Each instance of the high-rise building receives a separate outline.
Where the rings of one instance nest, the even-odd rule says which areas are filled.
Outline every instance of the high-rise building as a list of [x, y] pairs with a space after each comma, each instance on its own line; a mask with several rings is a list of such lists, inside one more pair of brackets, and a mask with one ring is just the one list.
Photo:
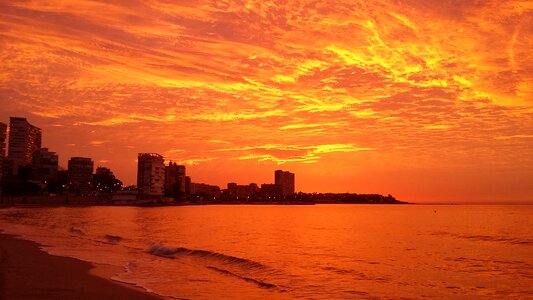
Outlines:
[[140, 199], [161, 199], [164, 193], [165, 181], [165, 168], [163, 156], [155, 153], [138, 153], [138, 163], [137, 184]]
[[276, 170], [275, 173], [275, 184], [281, 186], [282, 194], [284, 196], [290, 195], [294, 194], [295, 188], [295, 174], [287, 171], [280, 170]]
[[42, 148], [32, 153], [32, 179], [38, 181], [46, 186], [47, 186], [51, 183], [57, 183], [58, 161], [58, 156], [55, 152], [51, 152], [46, 148]]
[[165, 167], [165, 195], [170, 196], [177, 200], [183, 200], [185, 196], [186, 188], [186, 167], [182, 165], [177, 165], [176, 163], [170, 162], [168, 166]]
[[4, 158], [5, 158], [6, 152], [6, 147], [7, 129], [7, 124], [3, 123], [0, 122], [0, 160]]
[[88, 158], [80, 157], [72, 157], [68, 162], [68, 176], [69, 190], [72, 192], [84, 195], [88, 194], [92, 189], [92, 185], [93, 173], [94, 165], [92, 159]]
[[9, 143], [8, 150], [8, 157], [13, 163], [13, 171], [15, 175], [18, 174], [18, 168], [21, 166], [31, 165], [33, 152], [41, 148], [41, 129], [30, 124], [25, 118], [11, 117], [10, 120]]
[[190, 176], [186, 176], [185, 179], [185, 189], [186, 197], [191, 194], [191, 178]]
[[1, 188], [1, 181], [3, 177], [4, 173], [4, 163], [6, 147], [7, 129], [7, 124], [3, 123], [0, 122], [0, 190]]

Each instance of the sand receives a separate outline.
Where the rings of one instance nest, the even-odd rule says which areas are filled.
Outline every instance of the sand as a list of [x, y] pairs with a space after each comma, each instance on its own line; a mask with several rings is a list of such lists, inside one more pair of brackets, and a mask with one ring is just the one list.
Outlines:
[[23, 240], [12, 235], [0, 234], [0, 299], [126, 299], [144, 299], [148, 300], [163, 299], [138, 288], [93, 275], [93, 273], [102, 274], [102, 270], [95, 272], [94, 266], [90, 263], [72, 258], [50, 255], [40, 250], [39, 245], [34, 242]]

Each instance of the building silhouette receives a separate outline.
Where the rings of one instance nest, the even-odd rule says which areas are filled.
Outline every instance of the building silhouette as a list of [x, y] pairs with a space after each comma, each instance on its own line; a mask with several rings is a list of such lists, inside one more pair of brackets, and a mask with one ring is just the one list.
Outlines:
[[169, 166], [165, 166], [165, 195], [173, 197], [176, 200], [184, 200], [186, 191], [186, 167], [182, 165], [178, 165], [172, 162], [169, 162]]
[[219, 198], [221, 194], [221, 190], [220, 190], [219, 186], [206, 184], [202, 183], [190, 183], [190, 194], [193, 195], [203, 196], [207, 196], [215, 198]]
[[51, 152], [46, 148], [42, 148], [32, 153], [32, 180], [37, 181], [42, 188], [47, 188], [50, 184], [54, 184], [57, 182], [58, 164], [58, 156], [55, 152]]
[[165, 182], [165, 168], [163, 156], [155, 153], [138, 153], [138, 160], [137, 185], [140, 199], [162, 199], [164, 194]]
[[268, 201], [277, 199], [282, 197], [283, 195], [282, 187], [281, 185], [273, 184], [262, 184], [261, 187], [261, 195], [264, 201]]
[[295, 190], [295, 174], [287, 171], [280, 170], [276, 170], [275, 173], [275, 184], [281, 186], [282, 196], [286, 196], [294, 194]]
[[0, 122], [0, 160], [4, 159], [6, 155], [6, 147], [7, 129], [7, 124]]
[[192, 184], [191, 178], [190, 176], [186, 176], [185, 179], [185, 191], [186, 195], [190, 195], [191, 193], [191, 182]]
[[7, 127], [7, 124], [3, 123], [0, 122], [0, 184], [2, 181], [2, 179], [4, 175], [4, 170], [6, 166], [5, 160], [6, 150]]
[[41, 129], [29, 123], [25, 118], [11, 117], [10, 120], [9, 143], [8, 150], [8, 157], [12, 162], [13, 172], [14, 176], [18, 174], [18, 168], [21, 166], [31, 165], [33, 152], [41, 148]]
[[94, 166], [92, 159], [88, 158], [80, 157], [72, 157], [68, 162], [68, 174], [69, 190], [72, 192], [83, 195], [86, 195], [90, 193], [92, 189], [93, 172]]
[[230, 199], [241, 200], [246, 200], [252, 198], [255, 194], [259, 194], [260, 189], [259, 188], [256, 183], [251, 183], [248, 185], [239, 185], [236, 183], [228, 183], [227, 186], [227, 195]]

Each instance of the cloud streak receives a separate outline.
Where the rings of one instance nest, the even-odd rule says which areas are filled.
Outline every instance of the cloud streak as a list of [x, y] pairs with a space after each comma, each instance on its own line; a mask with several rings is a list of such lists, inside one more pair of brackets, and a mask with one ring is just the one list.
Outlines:
[[[330, 176], [329, 170], [319, 174], [308, 170], [336, 168], [341, 177], [326, 189], [341, 191], [356, 189], [395, 194], [416, 200], [428, 197], [403, 178], [383, 183], [383, 178], [395, 178], [399, 169], [409, 170], [411, 178], [442, 177], [440, 181], [428, 183], [428, 191], [449, 184], [450, 197], [485, 199], [492, 197], [528, 198], [533, 192], [518, 182], [505, 191], [490, 191], [494, 178], [479, 175], [468, 177], [467, 183], [488, 188], [472, 194], [445, 174], [469, 174], [468, 168], [472, 162], [503, 180], [513, 174], [533, 180], [533, 148], [529, 137], [533, 131], [533, 61], [530, 54], [533, 43], [533, 8], [530, 1], [375, 1], [336, 0], [332, 1], [206, 1], [171, 3], [164, 1], [114, 1], [110, 3], [82, 0], [44, 3], [40, 1], [11, 1], [0, 4], [0, 117], [5, 121], [10, 115], [22, 115], [44, 128], [44, 143], [60, 154], [63, 164], [69, 156], [84, 155], [107, 161], [126, 182], [133, 182], [135, 166], [130, 164], [138, 151], [165, 152], [169, 149], [168, 158], [195, 166], [189, 170], [202, 181], [223, 184], [219, 175], [235, 168], [240, 172], [235, 178], [248, 182], [280, 164], [303, 173], [300, 188], [309, 191], [316, 187], [316, 179]], [[357, 177], [359, 170], [366, 170], [367, 177]], [[361, 187], [352, 184], [363, 180], [367, 184]]]

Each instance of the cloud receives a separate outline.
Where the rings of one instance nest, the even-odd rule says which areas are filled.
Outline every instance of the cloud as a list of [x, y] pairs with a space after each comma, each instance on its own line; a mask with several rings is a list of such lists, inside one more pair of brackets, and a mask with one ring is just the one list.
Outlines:
[[280, 164], [291, 162], [314, 163], [318, 162], [321, 158], [320, 154], [325, 154], [339, 152], [354, 152], [376, 150], [375, 148], [371, 148], [359, 147], [353, 144], [333, 144], [311, 145], [264, 144], [266, 145], [261, 145], [242, 147], [215, 149], [214, 152], [232, 152], [234, 156], [233, 159], [244, 160], [271, 161]]
[[500, 140], [517, 139], [526, 139], [533, 138], [533, 135], [511, 135], [509, 136], [498, 136], [494, 138]]
[[[83, 0], [58, 2], [6, 1], [0, 3], [0, 117], [5, 120], [11, 115], [26, 116], [44, 129], [45, 141], [63, 157], [74, 155], [94, 155], [96, 160], [110, 160], [127, 181], [134, 182], [135, 166], [130, 163], [139, 151], [166, 153], [165, 149], [179, 149], [183, 152], [168, 152], [168, 157], [199, 167], [217, 165], [222, 171], [234, 163], [247, 164], [251, 176], [260, 173], [265, 164], [289, 163], [293, 165], [336, 167], [333, 156], [355, 161], [364, 153], [380, 155], [374, 167], [395, 178], [393, 167], [400, 162], [421, 159], [440, 165], [439, 156], [457, 157], [447, 165], [452, 169], [477, 159], [488, 168], [494, 167], [491, 160], [514, 166], [517, 173], [533, 166], [527, 158], [532, 150], [527, 144], [533, 123], [532, 97], [533, 65], [530, 55], [533, 42], [533, 8], [527, 0], [479, 1], [359, 1], [345, 0], [323, 1], [190, 1], [171, 3], [167, 1], [122, 1], [104, 2]], [[202, 181], [216, 180], [214, 172], [204, 171]], [[408, 147], [410, 151], [394, 152], [399, 147]], [[352, 176], [352, 170], [344, 170], [346, 176]]]

